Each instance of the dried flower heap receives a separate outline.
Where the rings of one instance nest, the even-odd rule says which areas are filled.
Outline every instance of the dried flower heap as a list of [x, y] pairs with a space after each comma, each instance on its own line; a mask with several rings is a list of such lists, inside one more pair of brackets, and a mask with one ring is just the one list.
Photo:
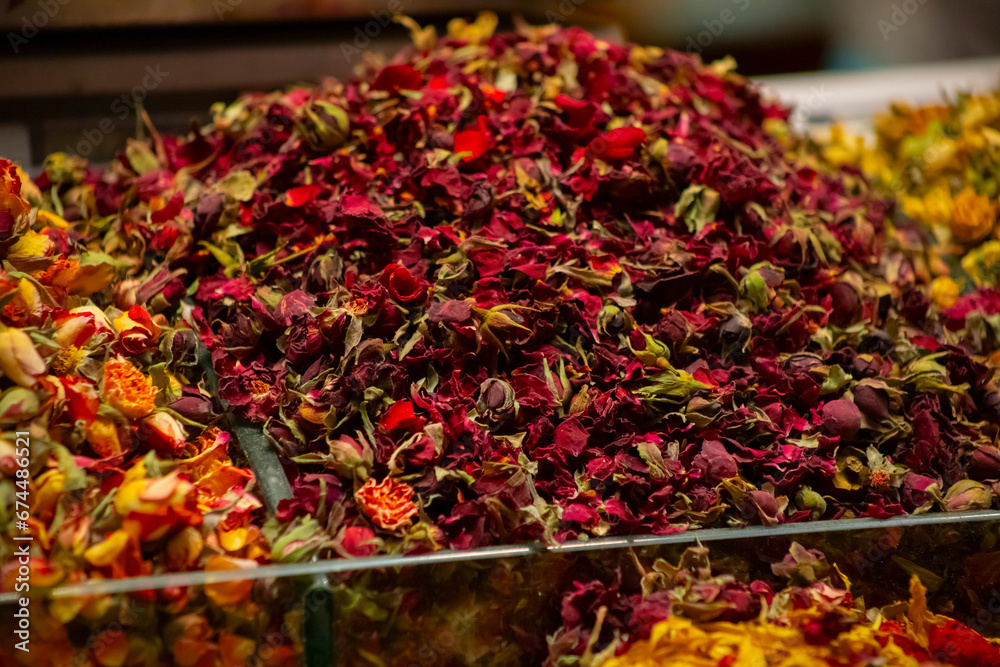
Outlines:
[[[16, 495], [10, 432], [30, 431], [33, 565], [42, 585], [179, 570], [243, 570], [264, 563], [619, 534], [994, 507], [999, 486], [996, 293], [929, 279], [937, 268], [909, 227], [886, 228], [887, 206], [836, 150], [799, 144], [785, 125], [787, 110], [764, 99], [726, 60], [705, 66], [694, 55], [605, 42], [577, 29], [530, 28], [495, 35], [496, 16], [455, 22], [444, 37], [410, 23], [415, 45], [388, 63], [366, 61], [358, 79], [245, 97], [213, 107], [213, 123], [188, 135], [134, 140], [105, 172], [56, 154], [33, 183], [9, 162], [0, 161], [0, 398], [2, 490]], [[799, 662], [877, 654], [904, 665], [924, 662], [932, 631], [889, 624], [848, 629], [845, 591], [815, 600], [774, 627], [695, 627], [669, 617], [615, 664], [647, 664], [684, 636], [686, 645], [730, 647], [713, 665], [753, 659], [779, 639]], [[209, 626], [218, 606], [271, 625], [247, 580], [156, 593], [180, 616], [167, 630], [185, 664], [240, 664], [253, 648], [250, 638]], [[233, 463], [219, 407], [268, 435], [295, 490], [267, 520], [252, 492], [253, 474]], [[996, 194], [983, 184], [955, 193], [951, 207], [924, 200], [926, 211], [946, 210], [954, 239], [971, 247], [992, 233]], [[52, 627], [97, 613], [82, 604], [57, 603], [45, 612]], [[196, 358], [199, 341], [208, 347], [220, 385], [214, 397]], [[754, 610], [763, 591], [733, 585], [734, 606]], [[73, 661], [66, 634], [51, 637], [56, 665]], [[812, 641], [836, 621], [836, 644]], [[135, 648], [116, 646], [114, 658], [87, 658], [110, 665]], [[992, 271], [966, 259], [973, 278]]]
[[[0, 490], [6, 508], [0, 519], [0, 590], [12, 593], [20, 562], [14, 550], [29, 547], [32, 594], [41, 594], [56, 586], [166, 572], [211, 569], [219, 559], [231, 559], [246, 567], [269, 562], [272, 555], [258, 527], [261, 504], [250, 492], [254, 475], [230, 461], [228, 434], [206, 425], [217, 418], [210, 410], [191, 419], [168, 407], [183, 395], [211, 402], [196, 386], [201, 374], [193, 367], [196, 333], [185, 327], [173, 328], [162, 313], [153, 314], [129, 291], [127, 252], [116, 257], [101, 251], [115, 246], [101, 231], [114, 226], [94, 199], [102, 187], [98, 173], [80, 168], [69, 181], [61, 181], [60, 161], [49, 161], [47, 171], [35, 184], [8, 161], [0, 160], [0, 244], [4, 261], [0, 276]], [[99, 634], [83, 645], [71, 635], [90, 625], [105, 627], [118, 619], [118, 603], [106, 595], [48, 600], [32, 606], [32, 626], [37, 638], [30, 654], [17, 652], [5, 641], [0, 662], [37, 665], [97, 664], [118, 665], [141, 660], [160, 651], [150, 630], [134, 619], [128, 630]], [[139, 599], [195, 615], [206, 613], [206, 598], [176, 587], [138, 595]], [[223, 650], [206, 642], [201, 652], [236, 663], [229, 648], [251, 640], [231, 633]], [[247, 591], [215, 603], [253, 610]]]
[[636, 605], [646, 619], [645, 628], [632, 628], [644, 637], [629, 644], [609, 646], [596, 662], [607, 667], [729, 667], [733, 665], [862, 667], [874, 664], [897, 667], [980, 666], [995, 664], [1000, 658], [1000, 647], [959, 622], [928, 612], [925, 588], [915, 575], [910, 581], [911, 601], [879, 609], [865, 609], [864, 602], [851, 596], [849, 582], [818, 553], [794, 544], [789, 555], [771, 567], [775, 574], [787, 579], [783, 588], [775, 590], [762, 581], [738, 582], [730, 575], [713, 575], [705, 554], [689, 548], [677, 566], [659, 560], [643, 580], [644, 600]]
[[[858, 172], [787, 145], [786, 110], [766, 101], [724, 61], [707, 66], [691, 55], [600, 41], [582, 31], [532, 27], [495, 35], [486, 15], [473, 23], [453, 22], [441, 40], [413, 25], [415, 46], [386, 64], [367, 63], [359, 80], [245, 97], [214, 109], [214, 123], [189, 136], [134, 142], [94, 189], [99, 206], [127, 211], [101, 237], [141, 270], [120, 291], [194, 327], [211, 350], [223, 400], [272, 438], [292, 476], [295, 497], [282, 505], [271, 535], [314, 531], [288, 558], [351, 553], [348, 534], [387, 549], [463, 548], [525, 539], [564, 540], [587, 534], [661, 533], [686, 528], [992, 507], [1000, 457], [984, 424], [997, 422], [992, 338], [929, 300], [920, 265], [884, 226], [885, 207]], [[115, 352], [143, 349], [157, 324], [129, 311], [113, 319], [129, 331]], [[412, 489], [395, 519], [375, 508], [375, 484]], [[41, 185], [83, 178], [72, 160], [54, 158]], [[162, 399], [193, 420], [203, 408], [186, 389]], [[156, 449], [172, 451], [168, 428]]]

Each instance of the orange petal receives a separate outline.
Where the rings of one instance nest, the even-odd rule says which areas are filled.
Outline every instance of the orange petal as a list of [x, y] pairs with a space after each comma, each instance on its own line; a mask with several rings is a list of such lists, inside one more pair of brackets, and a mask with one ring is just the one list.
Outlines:
[[219, 639], [219, 648], [223, 667], [245, 667], [247, 660], [253, 653], [255, 649], [255, 642], [251, 639], [230, 634], [225, 633], [221, 633]]
[[[205, 593], [215, 604], [222, 606], [236, 604], [243, 600], [250, 592], [253, 586], [253, 580], [237, 580], [205, 585]], [[247, 569], [256, 567], [257, 563], [250, 560], [225, 556], [214, 556], [205, 564], [205, 570], [209, 572], [216, 571], [226, 571], [246, 568]]]
[[57, 562], [46, 560], [42, 558], [32, 558], [29, 566], [31, 570], [32, 584], [43, 588], [53, 586], [61, 582], [66, 576], [66, 571], [64, 567]]
[[122, 667], [128, 655], [129, 647], [125, 633], [121, 631], [106, 630], [95, 638], [93, 651], [95, 659], [103, 667]]

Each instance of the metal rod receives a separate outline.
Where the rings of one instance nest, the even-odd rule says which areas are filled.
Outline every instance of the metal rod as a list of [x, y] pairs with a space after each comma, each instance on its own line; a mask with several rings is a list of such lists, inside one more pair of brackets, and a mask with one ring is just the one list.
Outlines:
[[219, 392], [219, 382], [208, 350], [199, 339], [197, 355], [198, 363], [204, 373], [206, 386], [220, 410], [228, 417], [230, 429], [256, 478], [264, 503], [269, 514], [274, 514], [280, 501], [293, 497], [291, 486], [277, 455], [261, 429], [256, 427], [241, 417], [234, 415], [230, 407]]
[[[467, 550], [443, 550], [416, 556], [400, 555], [334, 559], [305, 563], [267, 565], [247, 570], [208, 572], [204, 571], [173, 573], [116, 580], [93, 580], [80, 584], [58, 587], [48, 592], [51, 598], [130, 592], [164, 588], [170, 586], [193, 586], [230, 581], [253, 580], [270, 577], [293, 577], [367, 570], [541, 555], [715, 541], [762, 539], [800, 535], [884, 529], [893, 527], [914, 528], [946, 524], [956, 526], [989, 522], [1000, 523], [1000, 510], [982, 510], [961, 512], [898, 516], [887, 519], [860, 518], [738, 528], [693, 529], [662, 535], [599, 538], [549, 545], [534, 543], [519, 545], [486, 547]], [[14, 602], [17, 598], [16, 593], [2, 593], [0, 597], [0, 604]]]

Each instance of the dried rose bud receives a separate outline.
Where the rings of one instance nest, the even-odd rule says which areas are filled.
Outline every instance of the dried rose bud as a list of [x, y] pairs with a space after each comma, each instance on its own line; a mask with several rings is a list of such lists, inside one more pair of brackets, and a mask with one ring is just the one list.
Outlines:
[[958, 482], [951, 486], [944, 497], [944, 506], [947, 511], [961, 511], [975, 509], [989, 509], [992, 505], [993, 495], [990, 488], [974, 480], [966, 479]]
[[55, 342], [64, 348], [71, 346], [82, 347], [90, 341], [100, 342], [115, 335], [115, 330], [103, 311], [95, 306], [82, 306], [70, 310], [55, 320], [56, 332], [54, 336]]
[[796, 496], [796, 501], [799, 508], [810, 512], [810, 517], [814, 519], [821, 517], [826, 513], [827, 507], [827, 503], [824, 497], [819, 493], [807, 487], [803, 487]]
[[838, 327], [847, 327], [858, 319], [861, 313], [861, 299], [856, 288], [847, 282], [837, 282], [830, 289], [830, 295], [832, 302], [832, 309], [830, 315], [830, 321]]
[[87, 441], [90, 445], [92, 450], [97, 453], [100, 457], [104, 458], [119, 455], [129, 448], [123, 445], [117, 424], [114, 420], [104, 417], [98, 417], [87, 427], [86, 434]]
[[194, 232], [197, 237], [208, 237], [218, 228], [226, 207], [226, 195], [219, 193], [212, 193], [204, 196], [198, 203], [194, 213]]
[[773, 245], [773, 251], [776, 265], [793, 268], [805, 266], [810, 255], [806, 239], [794, 229], [789, 229], [785, 234], [779, 237]]
[[331, 151], [342, 145], [348, 135], [350, 127], [350, 121], [344, 110], [326, 101], [318, 100], [308, 104], [301, 109], [302, 115], [299, 125], [306, 140], [313, 149], [319, 151]]
[[656, 325], [655, 334], [661, 340], [667, 341], [674, 350], [683, 345], [688, 339], [693, 332], [693, 328], [685, 316], [680, 312], [675, 309], [670, 308], [665, 310], [661, 319], [660, 323]]
[[198, 529], [188, 526], [175, 535], [168, 541], [165, 549], [168, 566], [176, 570], [185, 570], [196, 564], [204, 546], [204, 541]]
[[197, 333], [190, 329], [179, 329], [172, 332], [171, 347], [171, 353], [173, 357], [173, 364], [191, 364], [196, 363], [198, 337]]
[[207, 397], [193, 391], [185, 390], [184, 394], [178, 399], [170, 404], [169, 408], [188, 419], [199, 422], [206, 422], [212, 419], [214, 415], [214, 407], [211, 400]]
[[718, 485], [721, 481], [738, 476], [738, 465], [735, 459], [726, 449], [722, 442], [718, 440], [707, 440], [702, 445], [700, 453], [694, 457], [692, 464], [704, 477], [711, 485]]
[[838, 399], [826, 403], [821, 410], [824, 429], [833, 436], [838, 436], [845, 439], [852, 439], [861, 428], [861, 414], [859, 409], [852, 401], [845, 399]]
[[343, 436], [329, 442], [330, 457], [327, 464], [343, 476], [353, 477], [357, 468], [366, 466], [372, 462], [372, 452], [349, 436]]
[[922, 323], [926, 318], [930, 305], [930, 300], [926, 293], [922, 290], [914, 288], [907, 291], [903, 296], [901, 311], [904, 317], [911, 322], [918, 324]]
[[981, 445], [974, 451], [968, 470], [971, 477], [980, 480], [993, 480], [1000, 479], [1000, 449], [990, 445]]
[[903, 485], [901, 491], [902, 500], [910, 507], [917, 508], [927, 505], [931, 502], [929, 498], [933, 492], [937, 492], [939, 481], [933, 478], [911, 472], [906, 472], [903, 478]]
[[741, 313], [737, 312], [721, 326], [719, 336], [722, 346], [721, 354], [724, 359], [733, 358], [739, 359], [743, 357], [747, 350], [752, 333], [752, 324], [749, 318]]
[[31, 418], [39, 412], [40, 404], [36, 392], [23, 387], [12, 387], [0, 396], [0, 424], [11, 424], [21, 422]]
[[47, 366], [37, 351], [29, 335], [20, 329], [8, 328], [0, 333], [0, 367], [12, 381], [24, 387], [30, 388], [34, 387], [40, 377], [46, 374]]
[[341, 548], [348, 554], [355, 557], [364, 557], [373, 555], [378, 549], [381, 541], [370, 528], [363, 526], [349, 526], [342, 530]]
[[137, 435], [141, 443], [158, 452], [176, 456], [182, 452], [186, 444], [186, 435], [182, 426], [174, 417], [164, 412], [156, 412], [144, 419], [140, 424], [137, 430]]
[[881, 421], [887, 419], [890, 414], [888, 404], [888, 397], [884, 391], [875, 388], [867, 385], [858, 385], [853, 390], [853, 400], [855, 405], [867, 416], [871, 419], [877, 421]]
[[152, 319], [149, 313], [142, 306], [136, 305], [114, 319], [114, 326], [120, 334], [114, 350], [121, 354], [130, 355], [136, 355], [155, 348], [162, 330]]
[[597, 327], [599, 332], [611, 335], [615, 335], [630, 331], [634, 328], [635, 324], [630, 314], [626, 311], [612, 304], [606, 304], [597, 316]]
[[491, 378], [484, 381], [481, 385], [479, 398], [477, 402], [477, 411], [494, 427], [506, 422], [515, 412], [515, 393], [513, 387], [508, 383], [499, 379]]
[[391, 477], [387, 477], [381, 483], [371, 478], [359, 489], [355, 493], [355, 501], [375, 525], [386, 530], [392, 531], [411, 525], [412, 517], [418, 513], [418, 506], [413, 502], [414, 491], [412, 487]]
[[748, 519], [756, 516], [763, 525], [772, 525], [781, 523], [787, 503], [787, 497], [776, 498], [773, 494], [763, 490], [755, 490], [744, 494], [742, 505], [744, 516]]
[[123, 359], [113, 359], [105, 363], [104, 370], [104, 398], [107, 403], [130, 419], [138, 419], [148, 414], [156, 407], [155, 400], [158, 389], [152, 385], [152, 381], [128, 361]]
[[953, 202], [950, 224], [953, 237], [958, 242], [967, 244], [976, 243], [991, 233], [996, 223], [997, 217], [996, 206], [988, 196], [979, 194], [971, 187], [967, 186], [954, 197]]

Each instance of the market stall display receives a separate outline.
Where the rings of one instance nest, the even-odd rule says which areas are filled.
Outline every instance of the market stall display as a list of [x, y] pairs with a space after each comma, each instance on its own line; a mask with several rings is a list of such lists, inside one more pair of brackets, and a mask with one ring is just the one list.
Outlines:
[[[240, 572], [246, 579], [139, 590], [155, 641], [120, 632], [106, 660], [66, 632], [51, 665], [83, 653], [101, 665], [141, 663], [165, 655], [192, 665], [242, 664], [270, 631], [287, 625], [302, 582], [271, 586], [252, 572], [266, 566], [541, 542], [547, 545], [621, 535], [663, 535], [699, 529], [991, 509], [998, 493], [996, 330], [980, 326], [992, 302], [945, 303], [922, 244], [887, 218], [892, 203], [855, 166], [789, 131], [788, 110], [766, 99], [726, 61], [705, 65], [694, 55], [602, 41], [578, 29], [520, 26], [515, 33], [495, 33], [496, 17], [486, 13], [473, 22], [452, 21], [444, 37], [409, 21], [415, 45], [386, 64], [369, 62], [359, 79], [246, 96], [213, 108], [214, 122], [185, 136], [162, 136], [151, 125], [105, 170], [64, 154], [52, 155], [36, 178], [3, 161], [0, 224], [4, 269], [0, 286], [0, 418], [11, 437], [2, 441], [5, 563], [20, 536], [30, 536], [35, 589], [179, 572]], [[676, 641], [756, 646], [780, 640], [802, 660], [888, 658], [891, 664], [925, 664], [950, 632], [981, 660], [996, 648], [969, 629], [924, 612], [924, 588], [914, 582], [909, 605], [866, 614], [834, 567], [815, 580], [765, 590], [752, 580], [726, 580], [748, 603], [729, 625], [693, 625], [669, 603], [631, 632], [629, 641], [596, 635], [567, 649], [582, 664], [645, 664]], [[116, 607], [106, 595], [82, 595], [43, 602], [52, 631], [107, 617]], [[263, 664], [295, 664], [305, 642], [300, 635], [283, 643]], [[666, 594], [690, 568], [670, 566], [655, 578]], [[620, 623], [632, 623], [653, 589], [622, 606]], [[692, 654], [689, 664], [733, 664], [723, 647], [713, 658]], [[4, 591], [12, 591], [17, 564], [3, 569]], [[538, 636], [574, 632], [564, 612], [563, 625]], [[753, 610], [784, 600], [757, 623]], [[798, 546], [791, 559], [826, 557]]]

